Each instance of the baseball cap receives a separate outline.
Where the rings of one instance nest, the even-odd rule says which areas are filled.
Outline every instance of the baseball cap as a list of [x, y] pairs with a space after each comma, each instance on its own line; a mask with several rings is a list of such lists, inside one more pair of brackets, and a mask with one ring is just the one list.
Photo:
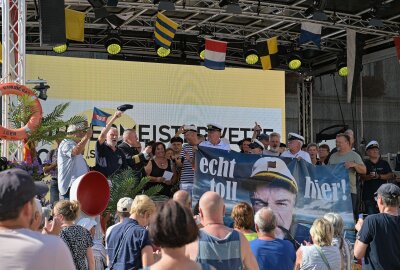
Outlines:
[[90, 218], [82, 218], [82, 220], [81, 218], [77, 224], [78, 225], [83, 227], [88, 230], [90, 230], [92, 227], [97, 225], [97, 223], [94, 219]]
[[189, 124], [191, 125], [185, 125], [183, 126], [184, 132], [182, 133], [185, 133], [189, 131], [192, 131], [197, 132], [197, 126], [193, 124]]
[[269, 140], [269, 135], [264, 133], [263, 133], [259, 135], [257, 139], [261, 141], [262, 140]]
[[120, 199], [117, 204], [117, 211], [120, 212], [130, 212], [131, 207], [133, 200], [133, 199], [128, 197], [124, 197]]
[[49, 189], [47, 185], [41, 182], [35, 182], [31, 176], [25, 171], [21, 169], [14, 168], [0, 172], [0, 213], [4, 213], [15, 210], [19, 207], [23, 205], [37, 195], [42, 196], [46, 194]]
[[252, 141], [253, 142], [249, 144], [249, 148], [253, 149], [255, 148], [259, 148], [263, 150], [266, 148], [264, 146], [259, 140], [255, 139]]
[[209, 123], [208, 125], [207, 123], [207, 130], [210, 131], [217, 131], [221, 132], [224, 128], [224, 127], [218, 124], [213, 123]]
[[289, 133], [288, 134], [288, 138], [287, 140], [289, 141], [294, 140], [298, 140], [303, 142], [304, 144], [305, 140], [304, 137], [296, 133], [291, 132]]
[[377, 141], [373, 140], [371, 141], [367, 144], [366, 149], [367, 150], [374, 148], [378, 148], [379, 150], [379, 143]]
[[386, 198], [392, 198], [394, 199], [399, 197], [400, 195], [400, 188], [396, 185], [391, 183], [387, 183], [382, 185], [381, 185], [375, 194], [376, 195], [378, 194]]
[[285, 162], [279, 158], [273, 157], [265, 157], [257, 160], [254, 164], [252, 170], [251, 178], [258, 180], [266, 181], [268, 186], [279, 187], [285, 188], [293, 193], [297, 194], [298, 190], [298, 186], [295, 179], [289, 170]]

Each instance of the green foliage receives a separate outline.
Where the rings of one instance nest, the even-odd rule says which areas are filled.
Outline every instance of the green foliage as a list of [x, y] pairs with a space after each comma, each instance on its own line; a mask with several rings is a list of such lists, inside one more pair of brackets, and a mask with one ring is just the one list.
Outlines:
[[[71, 103], [64, 103], [56, 106], [52, 112], [42, 118], [41, 122], [37, 129], [33, 130], [28, 138], [27, 142], [37, 144], [38, 142], [47, 143], [51, 143], [57, 140], [62, 140], [71, 134], [67, 134], [66, 129], [69, 125], [82, 123], [87, 120], [86, 117], [79, 115], [74, 116], [67, 120], [63, 120], [64, 113]], [[18, 96], [18, 104], [11, 103], [9, 117], [14, 128], [19, 128], [27, 123], [34, 112], [35, 106], [33, 98], [27, 95]]]
[[[110, 192], [110, 200], [107, 209], [107, 211], [111, 213], [115, 213], [117, 209], [117, 204], [120, 198], [126, 197], [135, 198], [136, 195], [142, 194], [142, 190], [149, 181], [149, 177], [144, 177], [140, 180], [136, 179], [134, 175], [133, 170], [129, 168], [111, 176], [112, 186]], [[162, 196], [155, 196], [161, 191], [162, 187], [161, 185], [155, 185], [146, 190], [143, 194], [156, 199]]]

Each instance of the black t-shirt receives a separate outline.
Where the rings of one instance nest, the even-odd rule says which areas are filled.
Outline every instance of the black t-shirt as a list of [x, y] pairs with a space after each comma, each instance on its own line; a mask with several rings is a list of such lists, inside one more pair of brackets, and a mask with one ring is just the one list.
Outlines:
[[116, 148], [116, 151], [114, 151], [108, 146], [105, 141], [102, 145], [97, 140], [95, 150], [95, 155], [96, 161], [95, 170], [100, 172], [108, 177], [118, 170], [125, 169], [126, 167], [126, 163], [125, 156], [120, 149]]
[[[364, 182], [363, 195], [363, 200], [374, 200], [374, 194], [382, 184], [386, 183], [387, 181], [380, 179], [372, 179]], [[379, 161], [375, 164], [369, 160], [365, 160], [364, 162], [367, 169], [367, 175], [374, 171], [378, 174], [383, 175], [381, 174], [386, 174], [392, 172], [392, 171], [389, 164], [385, 160], [379, 159]]]
[[368, 245], [365, 257], [365, 266], [363, 270], [400, 270], [400, 216], [397, 216], [381, 213], [377, 214], [371, 215], [366, 218], [358, 235], [358, 240]]

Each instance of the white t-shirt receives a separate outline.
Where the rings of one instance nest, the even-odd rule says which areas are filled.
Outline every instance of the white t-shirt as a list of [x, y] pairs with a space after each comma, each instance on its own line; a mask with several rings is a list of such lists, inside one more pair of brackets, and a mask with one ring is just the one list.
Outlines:
[[57, 269], [74, 270], [75, 266], [70, 251], [64, 242], [56, 236], [46, 235], [26, 229], [15, 229], [17, 230], [0, 229], [0, 270], [12, 269], [27, 270], [52, 270]]
[[300, 150], [300, 151], [294, 154], [289, 151], [291, 150], [285, 150], [281, 155], [281, 157], [285, 157], [296, 158], [300, 157], [301, 158], [309, 163], [313, 163], [311, 161], [311, 159], [308, 153], [304, 151]]
[[227, 144], [221, 140], [220, 140], [218, 144], [215, 145], [208, 141], [204, 141], [200, 143], [200, 146], [208, 147], [211, 148], [220, 149], [228, 151], [232, 150], [230, 149], [230, 144]]

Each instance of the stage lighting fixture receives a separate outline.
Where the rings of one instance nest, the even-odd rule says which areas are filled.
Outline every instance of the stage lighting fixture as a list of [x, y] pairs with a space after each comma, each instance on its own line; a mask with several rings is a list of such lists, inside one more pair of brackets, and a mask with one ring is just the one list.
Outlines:
[[168, 56], [171, 52], [170, 48], [165, 48], [160, 46], [156, 46], [156, 51], [158, 56], [163, 58]]
[[296, 54], [293, 54], [289, 57], [288, 61], [288, 65], [289, 69], [294, 70], [298, 70], [302, 65], [302, 60], [300, 56]]
[[245, 56], [245, 60], [247, 64], [252, 65], [256, 64], [257, 63], [259, 59], [258, 52], [254, 49], [250, 49], [246, 51]]
[[239, 4], [238, 0], [222, 0], [219, 2], [219, 6], [222, 7], [226, 6], [226, 9], [225, 9], [227, 13], [237, 14], [241, 14], [242, 12], [242, 10]]
[[201, 60], [204, 60], [205, 58], [205, 46], [204, 42], [203, 42], [199, 44], [198, 51], [199, 56]]
[[158, 4], [158, 10], [173, 11], [175, 11], [175, 3], [174, 5], [173, 0], [155, 0], [153, 1], [154, 5]]
[[348, 70], [346, 61], [343, 59], [338, 59], [337, 64], [337, 69], [339, 76], [344, 77], [346, 77], [348, 74]]
[[40, 82], [38, 86], [37, 84], [34, 88], [37, 92], [39, 92], [38, 98], [43, 100], [47, 100], [47, 89], [51, 88], [50, 87], [49, 85], [45, 85], [42, 81], [41, 84]]
[[253, 37], [248, 41], [244, 43], [244, 49], [243, 47], [244, 53], [244, 57], [247, 64], [252, 65], [256, 64], [258, 62], [259, 58], [258, 52], [256, 46], [256, 39]]
[[52, 48], [55, 53], [60, 54], [65, 53], [68, 47], [68, 45], [66, 44], [61, 44], [63, 45], [59, 45], [55, 46]]
[[105, 45], [107, 52], [111, 55], [115, 55], [121, 52], [122, 48], [122, 40], [118, 34], [116, 33], [118, 32], [112, 33], [114, 32], [110, 32], [106, 39]]

